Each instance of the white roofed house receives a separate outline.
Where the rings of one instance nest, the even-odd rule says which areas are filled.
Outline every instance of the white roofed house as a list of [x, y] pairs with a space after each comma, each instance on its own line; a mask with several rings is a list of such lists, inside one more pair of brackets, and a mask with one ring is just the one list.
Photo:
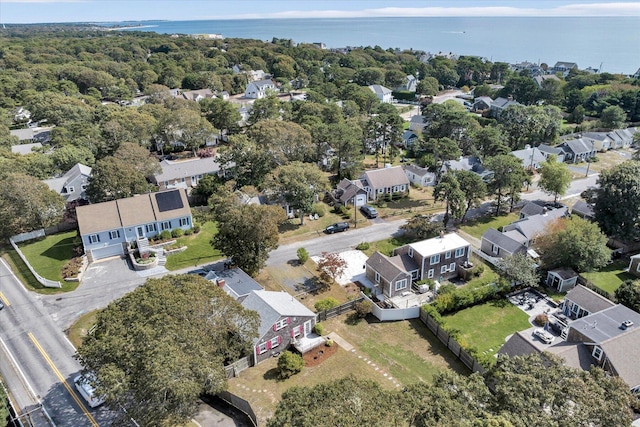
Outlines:
[[543, 162], [545, 162], [547, 158], [537, 147], [532, 147], [528, 145], [524, 148], [526, 149], [512, 151], [511, 154], [520, 159], [522, 163], [524, 168], [528, 170], [537, 170], [541, 168]]
[[382, 103], [392, 103], [393, 101], [392, 91], [384, 86], [375, 84], [368, 86], [371, 91], [375, 94]]
[[212, 175], [222, 173], [221, 165], [217, 162], [216, 157], [208, 157], [204, 158], [197, 158], [179, 161], [164, 160], [160, 162], [161, 172], [153, 175], [150, 180], [161, 190], [175, 188], [181, 188], [188, 189], [197, 185], [200, 180], [206, 175]]
[[245, 98], [257, 99], [261, 99], [267, 96], [271, 92], [277, 91], [277, 87], [273, 81], [269, 79], [265, 79], [252, 82], [247, 85], [245, 92]]
[[401, 166], [385, 168], [372, 170], [364, 172], [360, 179], [363, 183], [363, 187], [367, 192], [369, 200], [375, 200], [386, 195], [401, 195], [409, 193], [410, 182]]
[[413, 164], [403, 165], [403, 167], [406, 175], [410, 182], [415, 185], [421, 187], [427, 186], [431, 186], [435, 185], [436, 178], [436, 174], [430, 171], [426, 168], [423, 168]]

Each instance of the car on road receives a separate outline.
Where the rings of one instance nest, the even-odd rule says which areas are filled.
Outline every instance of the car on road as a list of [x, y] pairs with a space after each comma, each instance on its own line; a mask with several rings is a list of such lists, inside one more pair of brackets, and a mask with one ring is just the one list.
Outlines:
[[5, 306], [3, 302], [1, 300], [0, 303], [0, 309], [1, 311], [4, 307]]
[[331, 225], [325, 228], [324, 232], [328, 234], [332, 234], [336, 232], [341, 232], [345, 231], [349, 228], [349, 224], [346, 222], [339, 222]]
[[77, 390], [80, 394], [87, 402], [90, 407], [94, 408], [104, 403], [105, 401], [104, 397], [99, 397], [96, 395], [94, 386], [96, 379], [95, 374], [91, 373], [76, 376], [73, 380]]
[[203, 277], [207, 276], [208, 273], [209, 272], [203, 269], [193, 269], [195, 270], [188, 271], [187, 274], [194, 274]]
[[554, 340], [554, 336], [550, 333], [543, 329], [539, 328], [534, 330], [534, 335], [542, 341], [547, 344], [551, 344]]
[[360, 207], [360, 211], [364, 214], [363, 215], [370, 219], [377, 218], [378, 214], [377, 210], [373, 207], [368, 205], [364, 205]]

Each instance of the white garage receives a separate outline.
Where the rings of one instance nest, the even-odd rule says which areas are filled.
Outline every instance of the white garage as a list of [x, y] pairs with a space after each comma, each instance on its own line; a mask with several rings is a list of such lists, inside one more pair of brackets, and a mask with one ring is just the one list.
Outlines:
[[92, 260], [96, 261], [97, 260], [114, 256], [124, 256], [124, 250], [122, 244], [115, 244], [101, 248], [91, 249]]

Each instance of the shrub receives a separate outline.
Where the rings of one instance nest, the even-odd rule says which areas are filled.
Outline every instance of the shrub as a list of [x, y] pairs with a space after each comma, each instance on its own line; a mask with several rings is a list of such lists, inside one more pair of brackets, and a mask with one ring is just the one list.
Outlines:
[[326, 210], [323, 204], [318, 203], [313, 206], [312, 214], [316, 214], [320, 217], [322, 217], [326, 214]]
[[309, 258], [309, 254], [307, 250], [306, 249], [301, 247], [297, 251], [297, 257], [300, 264], [304, 264]]
[[172, 235], [170, 231], [168, 230], [164, 230], [159, 234], [160, 240], [170, 240], [172, 237]]
[[62, 277], [66, 279], [67, 278], [77, 277], [80, 272], [82, 265], [82, 257], [74, 257], [67, 262], [62, 269], [61, 272]]
[[192, 228], [194, 233], [199, 233], [201, 229], [201, 227], [199, 223], [194, 223]]
[[172, 238], [177, 238], [181, 237], [184, 233], [184, 230], [180, 228], [178, 228], [173, 230], [172, 230], [171, 234]]
[[325, 343], [325, 346], [330, 347], [332, 347], [334, 345], [334, 341], [331, 339], [327, 339]]
[[314, 327], [314, 330], [316, 334], [322, 336], [324, 333], [324, 328], [322, 324], [320, 323], [316, 323]]
[[369, 313], [371, 313], [372, 308], [372, 304], [370, 301], [364, 300], [363, 301], [357, 302], [354, 307], [358, 317], [362, 318], [366, 317]]
[[472, 276], [475, 277], [480, 277], [484, 272], [485, 268], [483, 264], [477, 264], [472, 270]]
[[428, 285], [430, 290], [433, 290], [435, 285], [435, 281], [432, 279], [424, 279], [417, 282], [417, 285]]
[[188, 229], [184, 231], [184, 235], [187, 236], [194, 234], [193, 229]]
[[314, 305], [315, 308], [317, 312], [328, 310], [339, 305], [339, 302], [334, 298], [330, 297], [317, 301]]
[[356, 246], [356, 249], [359, 250], [364, 251], [369, 249], [370, 248], [370, 244], [367, 242], [362, 242]]
[[290, 351], [284, 351], [280, 356], [277, 364], [279, 376], [282, 379], [286, 379], [302, 371], [304, 367], [304, 359], [298, 354], [294, 353]]
[[542, 312], [535, 317], [534, 322], [537, 325], [542, 327], [543, 326], [548, 322], [548, 316]]

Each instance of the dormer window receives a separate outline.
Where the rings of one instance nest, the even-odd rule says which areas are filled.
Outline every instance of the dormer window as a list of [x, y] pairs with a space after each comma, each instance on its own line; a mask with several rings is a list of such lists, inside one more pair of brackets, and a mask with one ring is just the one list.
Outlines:
[[592, 356], [599, 361], [601, 361], [603, 353], [602, 349], [598, 346], [594, 346], [593, 353], [592, 351]]

